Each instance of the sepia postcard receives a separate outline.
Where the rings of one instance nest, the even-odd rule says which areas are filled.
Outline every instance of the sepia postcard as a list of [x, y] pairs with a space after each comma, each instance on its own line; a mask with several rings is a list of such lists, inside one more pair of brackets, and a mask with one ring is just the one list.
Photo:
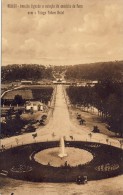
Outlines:
[[1, 115], [0, 146], [0, 195], [90, 195], [123, 195], [123, 83], [123, 0], [13, 0], [1, 0], [1, 94], [1, 102], [0, 111]]

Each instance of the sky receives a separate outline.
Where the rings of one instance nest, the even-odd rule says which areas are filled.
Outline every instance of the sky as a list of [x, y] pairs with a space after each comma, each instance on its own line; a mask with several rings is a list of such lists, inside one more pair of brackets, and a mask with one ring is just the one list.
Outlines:
[[[68, 65], [86, 63], [90, 63], [102, 61], [106, 61], [123, 60], [123, 0], [2, 0], [2, 65], [13, 64], [14, 63], [22, 64], [26, 63], [27, 64], [34, 63], [38, 64], [51, 65]], [[20, 5], [26, 5], [30, 6], [33, 5], [54, 5], [58, 4], [60, 8], [38, 8], [34, 9], [30, 8], [20, 8]], [[52, 11], [57, 13], [57, 11], [64, 11], [64, 14], [48, 14], [48, 11]], [[17, 8], [8, 8], [8, 4], [17, 4]], [[61, 5], [66, 6], [71, 5], [72, 8], [61, 8]], [[38, 14], [38, 11], [43, 12], [47, 12], [45, 15], [41, 14]], [[27, 13], [31, 11], [35, 13], [32, 15]], [[80, 8], [76, 7], [81, 4]], [[75, 6], [73, 9], [73, 3]]]

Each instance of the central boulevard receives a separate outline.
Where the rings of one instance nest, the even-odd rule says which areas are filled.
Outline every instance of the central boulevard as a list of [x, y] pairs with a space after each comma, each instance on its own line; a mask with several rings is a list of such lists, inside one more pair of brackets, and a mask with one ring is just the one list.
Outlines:
[[[68, 110], [68, 106], [66, 100], [67, 98], [65, 94], [65, 90], [63, 85], [57, 85], [55, 90], [54, 91], [54, 96], [53, 100], [52, 105], [49, 112], [51, 113], [51, 109], [52, 110], [52, 114], [50, 114], [49, 120], [49, 122], [44, 127], [40, 127], [40, 125], [36, 130], [37, 136], [34, 141], [32, 134], [33, 133], [24, 134], [17, 136], [15, 136], [1, 140], [1, 144], [5, 145], [6, 148], [10, 147], [17, 146], [16, 138], [17, 140], [18, 138], [18, 145], [26, 144], [30, 143], [46, 141], [51, 141], [60, 140], [61, 137], [65, 137], [65, 139], [69, 141], [73, 137], [72, 141], [73, 140], [84, 141], [94, 141], [99, 142], [99, 140], [105, 144], [107, 136], [101, 133], [97, 134], [92, 134], [92, 135], [91, 139], [89, 136], [90, 132], [90, 128], [89, 127], [85, 125], [81, 126], [77, 125], [70, 119], [70, 115]], [[113, 138], [111, 141], [116, 142]], [[93, 128], [93, 123], [92, 126]], [[119, 142], [115, 143], [116, 144]]]

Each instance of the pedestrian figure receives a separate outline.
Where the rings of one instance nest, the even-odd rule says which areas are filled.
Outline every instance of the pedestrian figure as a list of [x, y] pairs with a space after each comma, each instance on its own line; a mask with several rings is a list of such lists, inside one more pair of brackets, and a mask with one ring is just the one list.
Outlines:
[[73, 136], [70, 136], [71, 140], [73, 140]]
[[50, 162], [48, 162], [48, 166], [50, 166]]
[[67, 166], [68, 165], [66, 160], [65, 162], [65, 166]]
[[52, 134], [53, 138], [55, 135], [54, 131]]

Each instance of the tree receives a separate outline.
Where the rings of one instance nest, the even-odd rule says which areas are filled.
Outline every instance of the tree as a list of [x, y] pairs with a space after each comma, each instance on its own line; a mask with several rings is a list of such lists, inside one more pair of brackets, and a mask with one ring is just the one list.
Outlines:
[[14, 103], [17, 104], [23, 104], [23, 100], [22, 96], [17, 94], [18, 95], [15, 95], [14, 99]]

